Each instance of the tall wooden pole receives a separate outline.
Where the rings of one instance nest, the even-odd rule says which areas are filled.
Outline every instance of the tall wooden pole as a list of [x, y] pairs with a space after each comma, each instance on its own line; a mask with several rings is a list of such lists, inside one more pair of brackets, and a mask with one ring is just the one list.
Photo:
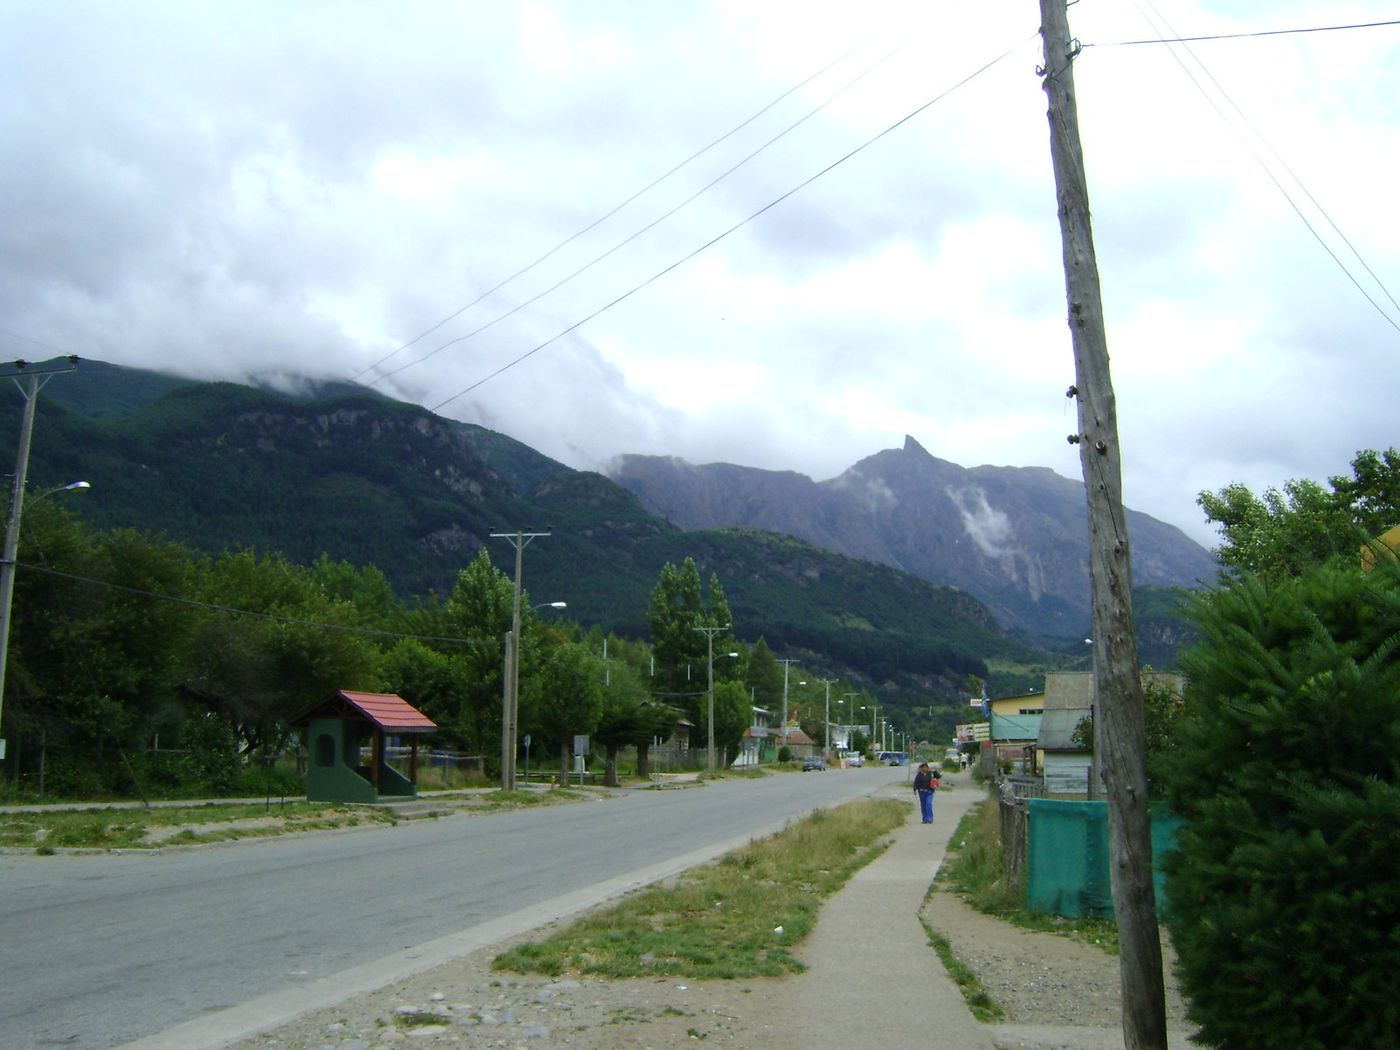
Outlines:
[[1079, 47], [1070, 40], [1066, 0], [1040, 0], [1045, 64], [1042, 73], [1049, 102], [1048, 114], [1076, 379], [1070, 395], [1077, 398], [1079, 431], [1069, 439], [1078, 443], [1088, 508], [1096, 726], [1107, 796], [1113, 900], [1119, 930], [1123, 1033], [1126, 1050], [1167, 1050], [1162, 957], [1156, 917], [1145, 762], [1144, 706], [1132, 616], [1130, 547], [1121, 493], [1121, 454], [1077, 114], [1072, 66]]
[[706, 767], [708, 772], [715, 772], [714, 696], [713, 665], [713, 639], [715, 634], [728, 631], [731, 625], [694, 627], [691, 629], [707, 636], [707, 752]]
[[514, 790], [516, 785], [516, 744], [518, 732], [519, 705], [518, 701], [519, 663], [521, 644], [521, 615], [523, 550], [532, 539], [552, 534], [552, 529], [545, 532], [494, 532], [489, 534], [491, 538], [505, 538], [511, 542], [515, 551], [515, 559], [511, 630], [505, 652], [506, 662], [505, 674], [507, 694], [503, 704], [503, 736], [501, 781], [503, 790]]
[[[10, 504], [0, 557], [0, 708], [3, 703], [8, 656], [15, 570], [32, 432], [39, 390], [53, 374], [76, 370], [78, 359], [75, 355], [34, 364], [19, 360], [0, 370], [0, 374], [12, 377], [25, 400], [17, 448], [16, 465], [12, 480]], [[5, 759], [5, 739], [0, 734], [0, 762]]]

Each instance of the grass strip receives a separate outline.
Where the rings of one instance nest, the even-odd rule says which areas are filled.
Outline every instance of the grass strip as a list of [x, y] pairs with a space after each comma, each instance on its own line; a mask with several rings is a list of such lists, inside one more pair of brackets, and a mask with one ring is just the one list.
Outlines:
[[547, 940], [523, 943], [495, 958], [493, 968], [557, 976], [566, 973], [612, 977], [680, 976], [692, 979], [779, 976], [805, 969], [790, 951], [812, 930], [821, 902], [887, 847], [886, 835], [907, 820], [907, 806], [902, 800], [882, 799], [849, 803], [833, 810], [820, 810], [773, 836], [755, 842], [658, 885], [633, 892], [608, 909], [586, 916]]
[[[82, 808], [0, 814], [0, 847], [31, 847], [45, 855], [59, 849], [152, 849], [167, 845], [188, 845], [375, 824], [395, 824], [400, 818], [378, 807], [306, 802], [230, 804], [211, 803], [143, 808], [115, 808], [98, 805]], [[577, 792], [558, 790], [546, 792], [481, 792], [447, 800], [465, 812], [489, 811], [555, 804], [585, 798]], [[165, 836], [162, 829], [181, 829]]]
[[996, 918], [1035, 932], [1050, 932], [1092, 945], [1113, 956], [1119, 955], [1118, 930], [1113, 919], [1068, 918], [1031, 911], [1026, 906], [1026, 888], [1023, 879], [1015, 882], [1007, 878], [996, 803], [990, 800], [979, 803], [964, 814], [949, 843], [947, 856], [940, 869], [937, 882], [956, 893], [974, 908]]
[[937, 953], [946, 971], [955, 982], [975, 1019], [982, 1023], [995, 1023], [1004, 1019], [1005, 1011], [982, 986], [976, 974], [956, 957], [948, 940], [935, 932], [925, 920], [921, 919], [927, 937]]

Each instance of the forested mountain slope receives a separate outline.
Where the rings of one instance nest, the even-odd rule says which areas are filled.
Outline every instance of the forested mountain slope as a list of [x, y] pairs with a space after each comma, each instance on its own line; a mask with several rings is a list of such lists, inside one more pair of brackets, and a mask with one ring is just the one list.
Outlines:
[[[635, 637], [646, 637], [646, 604], [663, 565], [694, 556], [702, 573], [720, 576], [742, 638], [765, 636], [776, 650], [806, 653], [875, 684], [899, 683], [950, 695], [962, 690], [968, 673], [985, 674], [987, 659], [1026, 652], [1007, 639], [985, 607], [965, 593], [928, 583], [888, 566], [830, 553], [796, 540], [750, 529], [685, 532], [645, 510], [633, 495], [600, 474], [572, 470], [498, 433], [436, 417], [427, 410], [344, 385], [289, 394], [234, 384], [180, 381], [87, 361], [46, 386], [38, 404], [29, 471], [31, 493], [82, 478], [94, 487], [64, 503], [94, 525], [151, 531], [209, 553], [246, 546], [309, 562], [322, 555], [382, 570], [402, 597], [444, 593], [482, 545], [510, 572], [514, 551], [491, 532], [554, 530], [526, 549], [524, 582], [534, 601], [567, 600], [572, 617]], [[12, 462], [22, 400], [0, 399], [0, 456]]]

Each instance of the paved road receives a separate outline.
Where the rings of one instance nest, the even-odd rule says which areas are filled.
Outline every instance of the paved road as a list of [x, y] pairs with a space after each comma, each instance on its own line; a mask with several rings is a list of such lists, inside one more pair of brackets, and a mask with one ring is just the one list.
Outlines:
[[388, 971], [367, 965], [450, 951], [467, 930], [503, 934], [507, 917], [545, 917], [626, 887], [629, 877], [653, 878], [774, 830], [805, 812], [868, 794], [906, 777], [906, 769], [869, 768], [718, 782], [676, 791], [640, 791], [567, 806], [411, 823], [394, 827], [183, 851], [74, 856], [7, 855], [0, 863], [0, 1048], [19, 1050], [64, 1046], [100, 1050], [159, 1035], [180, 1023], [279, 995], [285, 1003]]

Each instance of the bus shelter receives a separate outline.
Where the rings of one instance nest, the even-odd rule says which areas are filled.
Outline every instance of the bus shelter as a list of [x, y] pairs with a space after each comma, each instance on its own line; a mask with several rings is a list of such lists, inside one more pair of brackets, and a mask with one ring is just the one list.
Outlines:
[[[397, 695], [341, 690], [304, 713], [292, 725], [305, 728], [305, 740], [309, 757], [306, 788], [308, 801], [375, 803], [388, 798], [416, 798], [417, 758], [417, 737], [438, 729], [433, 721]], [[411, 742], [407, 777], [388, 764], [386, 754], [390, 737], [407, 736]], [[362, 757], [366, 739], [369, 743], [368, 763]]]

